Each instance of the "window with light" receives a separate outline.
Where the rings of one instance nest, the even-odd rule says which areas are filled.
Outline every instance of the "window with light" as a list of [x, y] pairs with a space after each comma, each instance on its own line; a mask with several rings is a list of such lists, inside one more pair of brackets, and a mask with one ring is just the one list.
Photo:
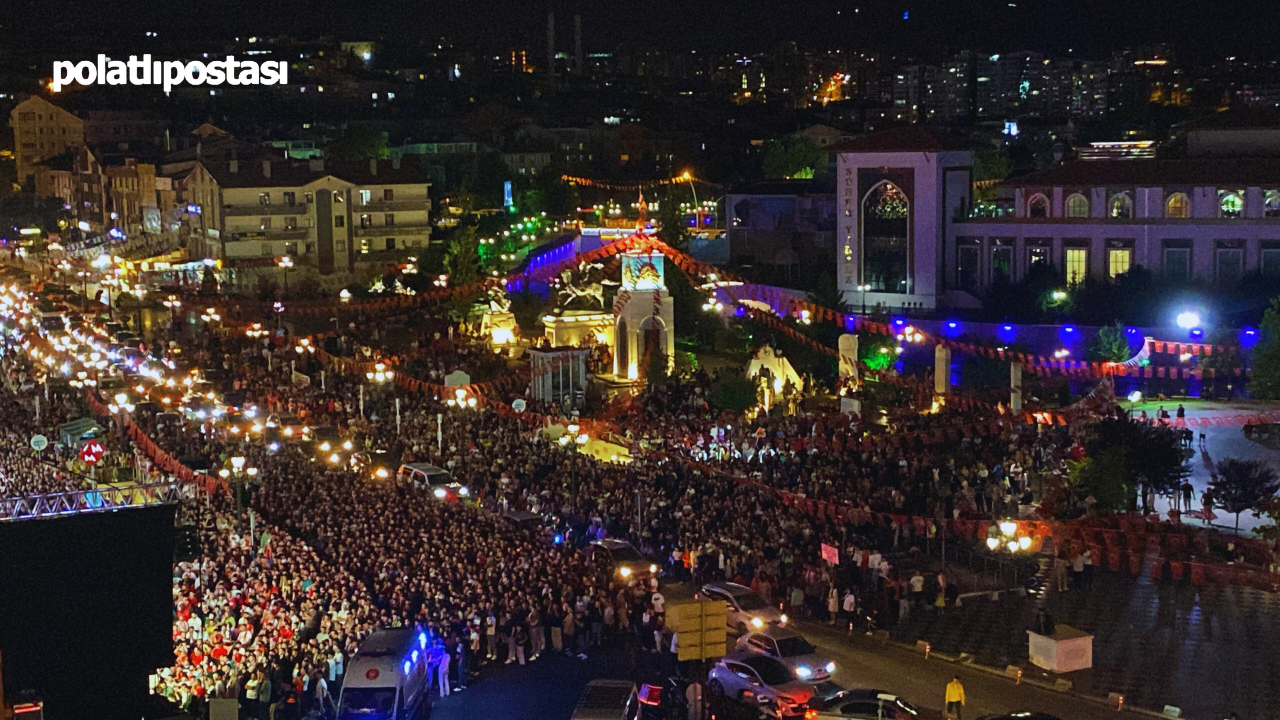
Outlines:
[[1108, 271], [1111, 279], [1130, 271], [1132, 252], [1127, 249], [1110, 249], [1108, 259]]
[[1083, 281], [1088, 273], [1088, 250], [1084, 248], [1067, 248], [1064, 253], [1064, 260], [1066, 275], [1066, 280], [1069, 285], [1074, 285]]
[[1190, 202], [1188, 196], [1183, 193], [1175, 193], [1169, 197], [1166, 203], [1166, 216], [1169, 218], [1184, 219], [1190, 217]]
[[1084, 218], [1089, 217], [1089, 201], [1084, 195], [1076, 193], [1070, 196], [1067, 202], [1068, 217], [1079, 218]]
[[1118, 219], [1127, 219], [1133, 216], [1132, 200], [1127, 194], [1121, 193], [1112, 197], [1110, 203], [1110, 217]]

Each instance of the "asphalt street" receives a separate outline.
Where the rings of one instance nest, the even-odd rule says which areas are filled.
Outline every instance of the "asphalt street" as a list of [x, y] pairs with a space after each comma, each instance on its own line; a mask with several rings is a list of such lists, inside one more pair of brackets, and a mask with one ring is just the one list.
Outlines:
[[[799, 626], [810, 641], [837, 661], [836, 682], [847, 687], [874, 688], [898, 694], [921, 706], [941, 710], [945, 685], [955, 675], [959, 675], [968, 695], [964, 718], [977, 718], [983, 715], [1024, 711], [1045, 712], [1066, 720], [1115, 719], [1122, 716], [1106, 704], [1025, 683], [1018, 685], [1008, 678], [937, 658], [925, 659], [921, 654], [862, 635], [850, 636], [823, 625], [802, 622]], [[514, 720], [568, 720], [587, 681], [598, 678], [620, 678], [660, 684], [674, 666], [669, 655], [652, 655], [627, 648], [601, 648], [588, 653], [587, 659], [548, 655], [522, 667], [516, 664], [492, 666], [466, 690], [438, 700], [430, 718], [434, 720], [478, 720], [484, 717]]]

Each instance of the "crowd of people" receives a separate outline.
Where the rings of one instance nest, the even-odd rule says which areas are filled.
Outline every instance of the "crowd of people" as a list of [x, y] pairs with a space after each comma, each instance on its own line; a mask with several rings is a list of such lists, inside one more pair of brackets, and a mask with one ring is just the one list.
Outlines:
[[[1012, 512], [1031, 490], [1033, 475], [1057, 472], [1074, 440], [1072, 428], [1003, 427], [954, 442], [928, 443], [918, 438], [966, 422], [999, 417], [998, 410], [895, 416], [892, 434], [833, 411], [738, 420], [711, 410], [707, 377], [652, 388], [614, 421], [638, 453], [629, 464], [604, 463], [550, 439], [519, 414], [450, 407], [432, 394], [366, 383], [362, 374], [323, 369], [314, 355], [294, 352], [294, 344], [229, 332], [182, 335], [183, 355], [197, 367], [215, 370], [222, 387], [262, 414], [294, 413], [311, 427], [330, 426], [361, 448], [381, 450], [398, 462], [430, 462], [445, 468], [469, 488], [476, 503], [440, 502], [422, 487], [316, 457], [306, 442], [273, 442], [232, 432], [217, 422], [165, 422], [155, 413], [138, 412], [133, 420], [168, 453], [217, 471], [238, 455], [259, 471], [251, 482], [232, 481], [226, 491], [182, 507], [181, 518], [198, 529], [200, 554], [175, 566], [174, 577], [174, 664], [154, 676], [155, 691], [190, 709], [212, 697], [238, 697], [257, 712], [332, 712], [344, 667], [372, 628], [409, 625], [429, 634], [446, 660], [436, 685], [442, 693], [464, 684], [482, 662], [526, 663], [548, 652], [588, 653], [595, 646], [625, 636], [657, 652], [663, 600], [654, 585], [621, 586], [582, 549], [588, 539], [626, 538], [680, 579], [738, 581], [796, 613], [829, 619], [856, 606], [889, 620], [895, 598], [917, 592], [913, 581], [886, 561], [879, 550], [913, 539], [910, 526], [887, 533], [791, 505], [753, 484], [869, 510], [936, 517], [990, 517]], [[355, 323], [322, 342], [327, 351], [359, 360], [398, 357], [398, 371], [435, 383], [456, 369], [478, 378], [502, 376], [502, 362], [482, 345], [448, 337], [447, 324], [387, 327], [372, 321]], [[525, 510], [555, 518], [565, 529], [565, 543], [506, 521], [506, 510]], [[821, 561], [820, 545], [833, 544], [858, 560], [838, 572]], [[4, 472], [20, 463], [0, 464], [0, 487], [23, 492], [46, 487], [40, 480], [5, 486]], [[15, 428], [0, 443], [27, 441]]]

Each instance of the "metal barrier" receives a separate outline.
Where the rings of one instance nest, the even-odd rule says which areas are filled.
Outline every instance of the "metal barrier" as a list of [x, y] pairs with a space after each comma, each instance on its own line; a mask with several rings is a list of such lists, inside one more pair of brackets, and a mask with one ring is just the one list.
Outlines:
[[0, 522], [8, 522], [52, 518], [178, 503], [184, 498], [182, 483], [156, 483], [124, 487], [101, 486], [97, 488], [33, 496], [0, 498]]

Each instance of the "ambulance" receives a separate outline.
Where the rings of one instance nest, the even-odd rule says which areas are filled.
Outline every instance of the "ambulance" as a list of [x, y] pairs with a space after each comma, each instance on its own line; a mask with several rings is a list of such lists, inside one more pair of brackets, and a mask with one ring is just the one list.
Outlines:
[[415, 634], [411, 628], [387, 628], [374, 631], [362, 644], [347, 665], [338, 705], [338, 720], [411, 720], [426, 716], [430, 706], [428, 638], [424, 632]]

